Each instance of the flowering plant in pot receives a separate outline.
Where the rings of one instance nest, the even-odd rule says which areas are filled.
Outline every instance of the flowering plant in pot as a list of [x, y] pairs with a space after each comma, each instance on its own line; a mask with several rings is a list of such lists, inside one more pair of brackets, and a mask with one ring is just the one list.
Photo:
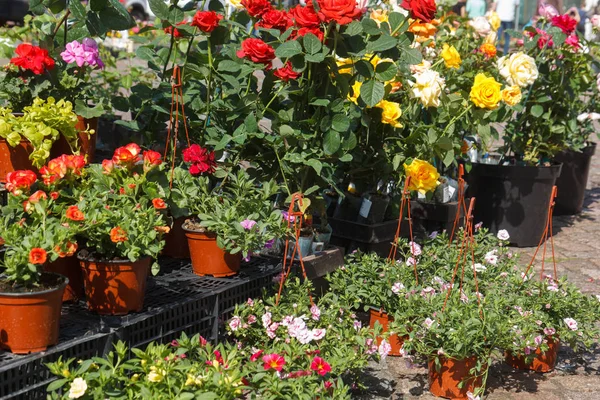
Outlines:
[[[167, 207], [161, 195], [161, 187], [150, 178], [162, 164], [160, 154], [152, 151], [142, 152], [139, 146], [132, 143], [116, 150], [112, 159], [103, 161], [102, 165], [94, 164], [87, 167], [87, 174], [76, 196], [79, 200], [73, 207], [78, 210], [69, 223], [76, 228], [86, 248], [78, 254], [84, 273], [84, 283], [89, 308], [100, 313], [125, 314], [130, 311], [138, 311], [142, 309], [147, 274], [151, 269], [154, 274], [158, 273], [158, 265], [156, 259], [164, 244], [161, 236], [168, 231], [163, 215]], [[118, 288], [129, 284], [128, 290], [123, 291]]]
[[187, 220], [184, 224], [192, 258], [192, 263], [195, 273], [203, 275], [225, 276], [235, 274], [239, 269], [241, 258], [249, 259], [253, 252], [258, 252], [266, 246], [271, 246], [276, 238], [285, 233], [285, 228], [280, 211], [273, 209], [271, 197], [279, 191], [279, 186], [273, 181], [262, 182], [260, 186], [241, 169], [237, 174], [229, 173], [219, 185], [210, 190], [207, 177], [198, 177], [202, 182], [200, 200], [190, 204], [190, 212], [195, 218]]

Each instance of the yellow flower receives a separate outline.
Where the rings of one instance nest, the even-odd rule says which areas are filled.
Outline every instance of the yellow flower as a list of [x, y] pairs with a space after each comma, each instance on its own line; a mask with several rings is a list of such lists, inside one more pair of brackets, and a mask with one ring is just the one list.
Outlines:
[[237, 10], [241, 10], [245, 8], [244, 7], [242, 4], [241, 0], [227, 0], [227, 3]]
[[378, 10], [373, 10], [370, 15], [370, 18], [376, 22], [379, 27], [382, 22], [388, 22], [388, 12], [382, 9], [376, 9]]
[[491, 11], [488, 16], [488, 21], [493, 31], [497, 31], [501, 25], [501, 21], [499, 16], [496, 11]]
[[353, 63], [352, 59], [348, 58], [337, 58], [336, 62], [338, 69], [338, 73], [341, 74], [352, 74], [353, 64]]
[[492, 77], [487, 77], [482, 72], [476, 75], [474, 83], [470, 93], [470, 99], [476, 106], [480, 108], [493, 109], [497, 108], [498, 104], [502, 98], [501, 91], [500, 92], [501, 85]]
[[139, 374], [135, 374], [131, 377], [131, 381], [133, 382], [137, 382], [139, 379]]
[[364, 57], [364, 59], [370, 62], [373, 66], [376, 69], [377, 65], [383, 62], [389, 62], [393, 63], [394, 61], [390, 58], [381, 58], [377, 55], [367, 54]]
[[195, 385], [195, 377], [193, 375], [189, 374], [187, 374], [186, 383], [185, 381], [185, 386], [188, 386]]
[[522, 96], [521, 91], [519, 86], [513, 85], [515, 86], [508, 87], [503, 90], [502, 89], [501, 96], [502, 94], [502, 99], [506, 104], [510, 106], [514, 106], [520, 103]]
[[436, 168], [426, 161], [417, 159], [413, 159], [410, 165], [404, 163], [404, 169], [406, 174], [410, 179], [409, 190], [414, 191], [418, 191], [423, 194], [433, 190], [440, 184], [438, 180], [440, 176]]
[[165, 371], [154, 366], [149, 367], [151, 371], [147, 376], [147, 380], [151, 382], [159, 382], [163, 380], [165, 373]]
[[511, 85], [517, 85], [520, 87], [525, 87], [531, 85], [538, 77], [539, 73], [534, 59], [530, 56], [522, 52], [510, 54], [510, 57], [504, 56], [497, 61], [497, 65], [500, 75]]
[[360, 95], [360, 89], [363, 83], [359, 81], [355, 81], [355, 82], [350, 89], [350, 93], [348, 95], [348, 99], [353, 102], [353, 103], [358, 104], [358, 99]]
[[402, 113], [400, 108], [400, 104], [398, 103], [382, 100], [375, 106], [382, 109], [382, 121], [383, 123], [391, 125], [396, 128], [401, 128], [403, 125], [397, 120], [401, 117]]
[[445, 64], [447, 68], [453, 68], [458, 69], [461, 64], [461, 59], [460, 55], [454, 46], [448, 46], [448, 44], [444, 44], [442, 50], [440, 54], [443, 59]]
[[497, 33], [495, 32], [491, 32], [485, 37], [484, 42], [484, 43], [488, 44], [495, 45], [497, 41]]

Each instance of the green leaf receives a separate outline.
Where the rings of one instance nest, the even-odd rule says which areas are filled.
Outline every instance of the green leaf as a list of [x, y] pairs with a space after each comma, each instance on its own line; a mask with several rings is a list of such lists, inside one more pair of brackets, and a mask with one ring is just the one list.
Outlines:
[[327, 99], [316, 99], [309, 103], [310, 105], [319, 106], [328, 106], [330, 103], [331, 102]]
[[217, 67], [218, 71], [227, 72], [237, 72], [241, 70], [243, 64], [230, 60], [224, 60], [219, 63]]
[[302, 53], [302, 48], [300, 44], [297, 40], [292, 40], [282, 44], [276, 49], [275, 53], [278, 58], [283, 59], [290, 58], [298, 54]]
[[351, 154], [348, 153], [343, 156], [339, 158], [339, 161], [344, 162], [348, 162], [352, 161], [353, 157]]
[[422, 55], [420, 51], [417, 49], [410, 48], [408, 49], [403, 50], [402, 55], [404, 61], [408, 64], [415, 65], [421, 63], [422, 59]]
[[396, 46], [398, 42], [397, 38], [387, 35], [383, 35], [374, 41], [367, 44], [367, 52], [379, 52], [387, 50], [392, 48]]
[[532, 106], [530, 111], [531, 115], [537, 118], [538, 118], [543, 114], [544, 110], [542, 106], [536, 104]]
[[[168, 22], [175, 26], [178, 23], [184, 20], [185, 16], [184, 12], [179, 7], [175, 6], [171, 6], [170, 11], [169, 9]], [[215, 43], [213, 40], [213, 45], [218, 43]], [[115, 0], [110, 0], [113, 1]], [[214, 30], [213, 33], [214, 35]]]
[[89, 5], [90, 3], [90, 9], [94, 11], [100, 11], [106, 7], [108, 6], [108, 0], [90, 0]]
[[403, 15], [397, 12], [391, 12], [388, 17], [388, 21], [390, 28], [392, 32], [401, 33], [402, 33], [408, 28], [408, 24], [406, 24], [406, 29], [399, 29], [399, 27], [403, 25], [406, 19], [407, 18]]
[[80, 99], [76, 99], [74, 110], [76, 114], [84, 118], [88, 119], [100, 117], [104, 114], [104, 107], [101, 105], [97, 105], [93, 107], [88, 106]]
[[286, 124], [280, 126], [279, 131], [280, 135], [285, 136], [289, 136], [294, 134], [294, 131], [292, 127]]
[[325, 57], [325, 54], [323, 53], [318, 53], [316, 54], [306, 54], [305, 56], [305, 60], [308, 62], [316, 63], [320, 63], [324, 61]]
[[323, 148], [326, 154], [329, 155], [334, 154], [339, 148], [341, 143], [340, 136], [339, 132], [333, 130], [329, 130], [325, 135], [323, 139]]
[[383, 83], [374, 80], [370, 80], [362, 84], [360, 91], [360, 98], [364, 101], [367, 106], [373, 107], [377, 104], [383, 99], [385, 92], [385, 87]]
[[90, 11], [88, 11], [87, 15], [86, 26], [88, 30], [92, 36], [102, 36], [106, 31], [102, 23], [101, 19], [97, 13]]
[[154, 61], [155, 54], [153, 49], [149, 48], [150, 47], [140, 46], [136, 51], [136, 56], [141, 59], [147, 61]]
[[339, 132], [344, 132], [348, 130], [350, 126], [350, 122], [347, 116], [342, 114], [337, 114], [332, 117], [331, 125], [332, 129], [333, 129]]
[[362, 20], [362, 27], [364, 32], [369, 35], [377, 35], [381, 34], [381, 30], [380, 29], [375, 21], [369, 18], [366, 18]]
[[358, 35], [363, 32], [363, 28], [360, 22], [358, 21], [353, 21], [353, 22], [346, 26], [344, 33], [345, 34], [349, 36], [354, 36]]
[[306, 54], [315, 54], [321, 51], [322, 45], [321, 41], [313, 34], [309, 33], [304, 36], [303, 37], [303, 43], [305, 50]]
[[110, 30], [126, 30], [136, 25], [135, 22], [125, 7], [117, 0], [109, 0], [109, 6], [99, 11], [99, 15], [105, 26]]
[[372, 64], [366, 60], [358, 60], [354, 65], [355, 68], [358, 74], [368, 79], [372, 78], [373, 77], [374, 69]]
[[305, 164], [311, 166], [316, 172], [319, 176], [321, 173], [322, 167], [322, 163], [318, 160], [314, 159], [310, 159], [306, 161]]
[[169, 16], [169, 9], [168, 5], [163, 1], [165, 0], [148, 0], [148, 3], [152, 11], [158, 18], [166, 20]]
[[80, 1], [72, 1], [70, 2], [69, 3], [69, 8], [71, 12], [75, 17], [76, 19], [81, 20], [85, 20], [86, 18], [86, 10], [84, 6], [82, 5]]
[[384, 81], [389, 81], [395, 78], [398, 71], [396, 65], [392, 62], [382, 62], [377, 65], [375, 70], [377, 79]]
[[68, 382], [68, 379], [59, 379], [52, 382], [47, 386], [46, 390], [47, 392], [51, 392], [55, 391], [60, 388], [66, 383]]

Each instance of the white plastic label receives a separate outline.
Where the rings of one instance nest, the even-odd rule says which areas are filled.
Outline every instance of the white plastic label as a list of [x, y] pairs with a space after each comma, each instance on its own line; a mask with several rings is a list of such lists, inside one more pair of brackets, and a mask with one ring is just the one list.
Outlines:
[[363, 217], [363, 218], [367, 218], [369, 214], [372, 203], [373, 202], [368, 199], [364, 198], [362, 202], [361, 207], [359, 213], [359, 215]]

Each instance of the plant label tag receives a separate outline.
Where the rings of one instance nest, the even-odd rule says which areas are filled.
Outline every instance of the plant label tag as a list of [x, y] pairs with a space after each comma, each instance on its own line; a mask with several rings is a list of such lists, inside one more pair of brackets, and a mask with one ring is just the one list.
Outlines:
[[363, 217], [363, 218], [367, 218], [368, 216], [373, 202], [368, 199], [364, 198], [361, 205], [359, 213], [359, 215]]
[[443, 202], [445, 203], [449, 202], [452, 198], [456, 190], [454, 187], [450, 186], [446, 186], [443, 190]]

